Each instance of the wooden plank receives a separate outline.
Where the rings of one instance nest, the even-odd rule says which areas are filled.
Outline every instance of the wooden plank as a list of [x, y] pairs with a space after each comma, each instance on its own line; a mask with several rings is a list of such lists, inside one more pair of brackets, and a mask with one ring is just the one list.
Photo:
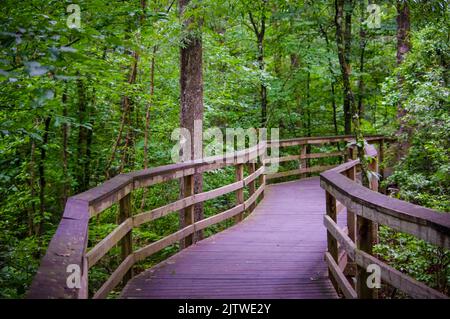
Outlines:
[[145, 223], [165, 216], [169, 214], [177, 211], [193, 204], [194, 204], [194, 196], [189, 196], [191, 197], [184, 198], [164, 206], [133, 216], [133, 227], [137, 227]]
[[244, 206], [245, 205], [241, 204], [221, 213], [215, 215], [202, 220], [197, 222], [194, 224], [195, 228], [195, 231], [201, 230], [228, 219], [237, 215], [238, 214], [242, 213], [244, 210]]
[[92, 299], [101, 299], [106, 298], [111, 291], [117, 286], [131, 269], [135, 262], [133, 253], [124, 260], [122, 262], [118, 267], [108, 279], [94, 295]]
[[194, 200], [194, 204], [197, 203], [204, 202], [204, 201], [216, 198], [232, 192], [241, 190], [244, 186], [244, 182], [241, 180], [228, 185], [205, 192], [193, 195]]
[[[196, 172], [196, 168], [190, 167], [185, 168], [179, 167], [181, 168], [175, 170], [170, 167], [168, 167], [167, 171], [161, 171], [158, 175], [150, 174], [147, 178], [139, 177], [135, 177], [134, 185], [134, 189], [146, 187], [182, 178], [193, 174]], [[214, 169], [217, 167], [213, 167], [214, 164], [205, 165], [200, 168]], [[215, 164], [222, 168], [222, 164]]]
[[291, 161], [305, 159], [310, 159], [325, 158], [330, 157], [343, 156], [345, 152], [341, 151], [339, 152], [319, 153], [314, 153], [306, 154], [306, 153], [299, 155], [290, 155], [282, 157], [276, 158], [269, 158], [265, 159], [265, 164], [272, 163], [277, 163]]
[[135, 262], [138, 262], [165, 248], [166, 247], [171, 245], [184, 238], [193, 234], [194, 232], [194, 223], [188, 226], [168, 236], [167, 236], [162, 239], [148, 245], [138, 250], [134, 253], [135, 257]]
[[355, 253], [356, 245], [345, 233], [333, 220], [330, 216], [325, 215], [324, 218], [324, 224], [327, 229], [328, 232], [338, 241], [340, 245], [346, 252], [349, 257], [354, 260], [355, 258]]
[[88, 268], [90, 268], [94, 265], [113, 247], [126, 235], [127, 235], [132, 228], [133, 224], [132, 218], [128, 218], [121, 224], [117, 227], [109, 234], [89, 251], [86, 255], [86, 257], [88, 264]]
[[[350, 141], [354, 140], [354, 135], [342, 135], [338, 136], [314, 137], [306, 137], [289, 139], [274, 141], [270, 141], [267, 145], [268, 147], [272, 146], [276, 146], [283, 147], [300, 145], [309, 144], [322, 144], [333, 143], [337, 142]], [[365, 136], [365, 140], [370, 141], [377, 141], [386, 137], [379, 135], [373, 135], [371, 136]]]
[[325, 253], [325, 259], [328, 265], [330, 271], [333, 276], [334, 280], [338, 283], [339, 288], [347, 299], [356, 299], [357, 297], [356, 291], [353, 289], [351, 285], [346, 278], [344, 274], [341, 270], [338, 265], [335, 261], [330, 253], [326, 252]]
[[429, 287], [422, 283], [417, 281], [384, 263], [363, 251], [357, 249], [356, 252], [355, 262], [363, 269], [367, 269], [368, 265], [374, 264], [379, 266], [381, 270], [381, 279], [386, 282], [404, 292], [413, 298], [428, 299], [430, 298], [435, 299], [448, 299], [449, 297]]
[[304, 168], [293, 170], [277, 173], [272, 174], [268, 174], [266, 178], [268, 179], [272, 179], [291, 176], [296, 175], [298, 175], [306, 173], [311, 173], [324, 171], [328, 170], [337, 166], [338, 165], [327, 165], [323, 166], [315, 166], [307, 168]]

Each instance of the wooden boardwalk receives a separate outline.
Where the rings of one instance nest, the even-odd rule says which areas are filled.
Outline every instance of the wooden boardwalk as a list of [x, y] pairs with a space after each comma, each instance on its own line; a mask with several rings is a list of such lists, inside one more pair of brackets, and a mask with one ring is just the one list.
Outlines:
[[327, 268], [324, 258], [324, 252], [327, 248], [326, 230], [322, 223], [325, 210], [324, 191], [319, 187], [319, 178], [311, 178], [269, 186], [265, 189], [265, 197], [250, 216], [240, 223], [222, 232], [208, 238], [184, 250], [151, 269], [145, 271], [128, 282], [121, 295], [122, 298], [181, 298], [186, 299], [211, 298], [337, 298], [336, 293], [328, 277]]

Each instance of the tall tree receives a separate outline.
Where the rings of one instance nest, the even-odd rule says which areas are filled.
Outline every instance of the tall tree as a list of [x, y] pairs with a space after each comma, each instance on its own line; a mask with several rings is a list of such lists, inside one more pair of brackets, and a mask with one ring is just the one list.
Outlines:
[[[181, 105], [180, 122], [181, 127], [188, 129], [191, 136], [191, 150], [190, 159], [197, 159], [202, 157], [203, 149], [202, 145], [203, 141], [203, 79], [202, 64], [203, 56], [201, 30], [202, 26], [202, 20], [194, 15], [195, 6], [191, 0], [179, 0], [179, 9], [183, 27], [183, 36], [180, 51], [180, 101]], [[202, 192], [203, 184], [203, 179], [201, 174], [194, 174], [194, 193]], [[203, 204], [196, 204], [194, 208], [194, 222], [204, 218]], [[180, 228], [185, 227], [184, 212], [180, 213]], [[194, 242], [203, 237], [203, 231], [198, 231], [194, 237]], [[181, 185], [181, 194], [184, 195], [184, 185]]]
[[364, 77], [363, 77], [365, 61], [366, 42], [366, 31], [364, 23], [365, 19], [365, 0], [360, 0], [360, 4], [359, 8], [360, 12], [360, 18], [359, 41], [359, 67], [358, 90], [358, 114], [360, 118], [363, 114], [363, 110], [364, 104], [363, 106], [364, 92]]
[[[265, 71], [264, 50], [264, 40], [266, 32], [266, 14], [268, 0], [257, 0], [257, 16], [253, 13], [251, 9], [248, 13], [252, 29], [256, 37], [257, 47], [257, 60], [259, 69], [261, 73]], [[261, 123], [262, 127], [266, 127], [267, 119], [267, 86], [264, 80], [262, 79], [260, 89], [261, 111]]]
[[[397, 7], [397, 64], [400, 65], [405, 58], [405, 55], [411, 50], [410, 37], [409, 38], [410, 30], [410, 13], [408, 0], [397, 0], [396, 9]], [[399, 128], [397, 133], [399, 134], [399, 144], [397, 148], [397, 159], [399, 160], [406, 155], [407, 149], [408, 149], [411, 132], [405, 120], [406, 110], [403, 105], [402, 91], [402, 84], [405, 80], [398, 74], [398, 80], [400, 93], [400, 97], [397, 106], [397, 116], [399, 123]]]
[[[343, 52], [346, 65], [346, 69], [347, 77], [350, 78], [351, 72], [351, 59], [352, 37], [352, 23], [353, 5], [353, 0], [344, 0], [342, 9], [343, 9], [345, 20], [343, 31], [343, 37], [344, 41], [343, 46], [344, 52]], [[351, 134], [352, 112], [351, 107], [352, 99], [353, 97], [347, 92], [351, 91], [351, 86], [350, 81], [346, 82], [344, 80], [344, 126], [346, 134]], [[342, 18], [340, 24], [342, 25]]]
[[[343, 29], [344, 11], [345, 5], [351, 4], [351, 0], [335, 0], [335, 15], [336, 35], [336, 39], [338, 50], [338, 55], [341, 71], [344, 89], [344, 97], [348, 104], [356, 138], [356, 145], [358, 152], [358, 156], [360, 160], [362, 169], [362, 178], [363, 184], [367, 187], [369, 186], [368, 167], [364, 151], [364, 140], [360, 124], [360, 120], [357, 109], [353, 92], [351, 86], [350, 79], [351, 71], [349, 63], [349, 55], [346, 54], [347, 40]], [[349, 133], [348, 128], [346, 125], [346, 134], [351, 134], [351, 127]], [[345, 25], [348, 21], [348, 18], [345, 19]]]

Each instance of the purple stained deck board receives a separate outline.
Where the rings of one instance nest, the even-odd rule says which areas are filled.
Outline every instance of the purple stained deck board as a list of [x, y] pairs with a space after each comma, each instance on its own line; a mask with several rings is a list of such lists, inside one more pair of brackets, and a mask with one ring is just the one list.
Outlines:
[[262, 299], [273, 298], [338, 298], [329, 279], [324, 256], [327, 247], [326, 230], [322, 223], [325, 212], [325, 195], [319, 184], [319, 178], [311, 178], [303, 180], [267, 186], [264, 199], [244, 221], [202, 241], [182, 251], [156, 266], [141, 273], [128, 282], [121, 294], [121, 298], [216, 298], [220, 299], [239, 298], [258, 298]]

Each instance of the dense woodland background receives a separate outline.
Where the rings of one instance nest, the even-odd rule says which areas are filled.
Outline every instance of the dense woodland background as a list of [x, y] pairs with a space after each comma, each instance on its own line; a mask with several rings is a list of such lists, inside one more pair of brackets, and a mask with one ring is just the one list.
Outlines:
[[[170, 152], [174, 144], [170, 139], [173, 129], [187, 124], [195, 116], [203, 117], [203, 128], [218, 127], [280, 127], [280, 138], [345, 134], [384, 134], [399, 138], [383, 165], [394, 168], [394, 172], [383, 184], [393, 196], [445, 212], [450, 212], [450, 182], [449, 31], [448, 1], [373, 1], [382, 8], [380, 28], [367, 27], [367, 0], [224, 0], [126, 0], [122, 1], [84, 0], [71, 1], [33, 0], [21, 1], [1, 0], [0, 19], [0, 298], [18, 298], [24, 295], [61, 217], [67, 197], [91, 188], [120, 173], [171, 163]], [[448, 294], [450, 284], [450, 253], [382, 227], [376, 253], [397, 268]], [[133, 198], [136, 211], [162, 205], [179, 197], [178, 183], [153, 187]], [[149, 244], [178, 228], [177, 216], [169, 216], [135, 232], [136, 239]], [[89, 236], [94, 243], [116, 226], [114, 207], [92, 222]], [[202, 95], [186, 97], [203, 105], [201, 111], [182, 107], [190, 103], [179, 96], [186, 76], [204, 85]], [[91, 287], [105, 280], [118, 261], [116, 250], [91, 271]], [[207, 190], [232, 181], [234, 172], [227, 170], [204, 175], [203, 188]], [[67, 6], [73, 2], [81, 7], [81, 28], [69, 28]], [[229, 206], [230, 199], [225, 197], [204, 206], [206, 216]], [[172, 246], [141, 266], [146, 267], [178, 250]], [[385, 297], [401, 297], [394, 291], [387, 290]], [[222, 228], [225, 224], [209, 230], [206, 236]], [[194, 62], [182, 58], [197, 56]]]

